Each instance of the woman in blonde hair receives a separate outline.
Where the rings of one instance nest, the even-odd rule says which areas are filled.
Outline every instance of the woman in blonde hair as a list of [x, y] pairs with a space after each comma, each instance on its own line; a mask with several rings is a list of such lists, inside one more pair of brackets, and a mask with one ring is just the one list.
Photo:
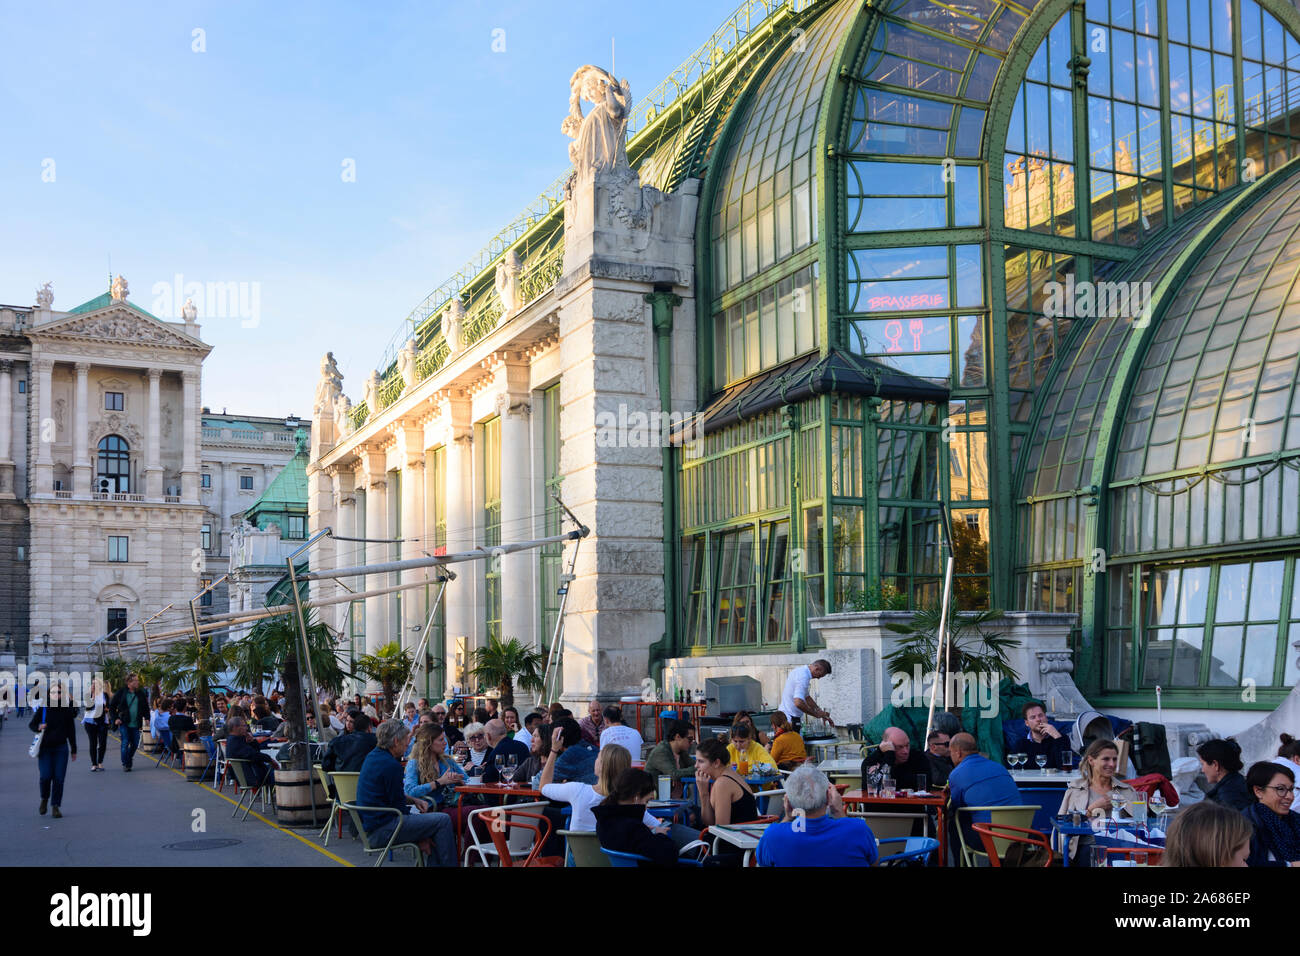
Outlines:
[[[1129, 801], [1137, 799], [1137, 790], [1118, 777], [1118, 745], [1111, 739], [1097, 739], [1087, 748], [1080, 763], [1080, 775], [1068, 785], [1058, 813], [1064, 815], [1080, 810], [1090, 817], [1106, 817], [1116, 797], [1120, 799], [1122, 813], [1126, 813]], [[1071, 837], [1069, 849], [1072, 860], [1076, 855], [1081, 841], [1080, 837]], [[1091, 844], [1092, 837], [1083, 837], [1082, 844]]]
[[413, 745], [404, 770], [404, 790], [405, 796], [426, 799], [435, 805], [433, 809], [450, 815], [456, 833], [464, 830], [463, 821], [472, 807], [457, 805], [455, 787], [466, 780], [466, 770], [446, 753], [447, 741], [442, 727], [437, 724], [422, 723], [417, 728]]
[[1211, 801], [1204, 801], [1193, 805], [1180, 813], [1168, 829], [1165, 849], [1160, 865], [1166, 867], [1246, 867], [1254, 829], [1251, 823], [1242, 813]]
[[[596, 831], [596, 822], [591, 810], [613, 791], [614, 783], [622, 772], [631, 767], [631, 755], [627, 749], [618, 744], [609, 744], [600, 750], [595, 763], [597, 782], [594, 786], [580, 782], [552, 783], [557, 753], [552, 749], [542, 769], [540, 788], [543, 795], [548, 799], [571, 804], [572, 812], [569, 830], [587, 832]], [[647, 812], [644, 816], [644, 822], [648, 827], [659, 828], [661, 822]]]

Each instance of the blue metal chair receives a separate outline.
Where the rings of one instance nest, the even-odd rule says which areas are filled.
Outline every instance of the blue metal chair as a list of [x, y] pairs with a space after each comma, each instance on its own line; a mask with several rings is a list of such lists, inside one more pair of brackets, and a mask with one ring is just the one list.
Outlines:
[[[608, 858], [612, 867], [636, 867], [642, 862], [651, 863], [650, 858], [636, 854], [611, 850], [601, 846], [601, 850]], [[678, 861], [679, 865], [702, 867], [703, 863], [701, 859], [683, 858], [679, 857]]]
[[878, 846], [882, 849], [888, 844], [903, 844], [902, 851], [879, 857], [877, 866], [892, 865], [916, 859], [925, 859], [938, 850], [939, 844], [938, 839], [927, 837], [900, 837], [878, 840]]

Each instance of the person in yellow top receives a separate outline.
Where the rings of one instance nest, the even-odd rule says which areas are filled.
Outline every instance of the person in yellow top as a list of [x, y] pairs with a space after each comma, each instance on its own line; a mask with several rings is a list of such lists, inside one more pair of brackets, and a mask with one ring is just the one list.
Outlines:
[[752, 732], [746, 724], [737, 724], [732, 727], [731, 734], [731, 741], [728, 746], [729, 758], [731, 763], [736, 764], [743, 762], [747, 763], [751, 769], [760, 764], [765, 764], [775, 767], [776, 763], [768, 752], [752, 738]]
[[772, 759], [780, 769], [795, 769], [807, 760], [807, 752], [801, 735], [793, 730], [786, 715], [780, 711], [775, 711], [770, 718], [773, 738], [770, 748]]

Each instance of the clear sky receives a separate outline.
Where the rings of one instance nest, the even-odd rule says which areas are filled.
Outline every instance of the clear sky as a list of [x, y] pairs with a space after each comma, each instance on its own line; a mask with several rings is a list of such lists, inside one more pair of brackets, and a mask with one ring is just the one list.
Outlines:
[[[572, 70], [587, 61], [609, 67], [611, 36], [616, 40], [616, 69], [638, 100], [695, 50], [734, 9], [738, 0], [657, 0], [653, 3], [591, 2], [276, 2], [34, 3], [0, 0], [0, 98], [5, 147], [0, 150], [0, 302], [29, 307], [39, 283], [53, 281], [55, 310], [66, 310], [107, 290], [109, 269], [129, 280], [131, 301], [167, 319], [178, 319], [186, 283], [232, 284], [242, 300], [211, 316], [205, 296], [195, 296], [204, 340], [215, 346], [203, 369], [203, 404], [235, 413], [308, 416], [322, 353], [333, 350], [354, 403], [401, 319], [565, 169], [568, 139], [560, 132]], [[179, 275], [182, 297], [163, 314]], [[344, 181], [350, 159], [356, 181]]]

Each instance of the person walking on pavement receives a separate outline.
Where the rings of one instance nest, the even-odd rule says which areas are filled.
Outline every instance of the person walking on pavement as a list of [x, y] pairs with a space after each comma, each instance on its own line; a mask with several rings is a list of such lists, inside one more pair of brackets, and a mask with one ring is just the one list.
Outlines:
[[88, 739], [89, 758], [91, 762], [91, 772], [102, 772], [107, 741], [110, 698], [108, 683], [95, 680], [92, 684], [90, 693], [85, 700], [85, 706], [82, 720]]
[[53, 817], [60, 818], [65, 779], [69, 758], [76, 760], [76, 737], [75, 728], [76, 708], [60, 681], [50, 684], [47, 706], [36, 708], [29, 727], [35, 733], [42, 733], [38, 754], [40, 800], [39, 813], [43, 816], [51, 804]]
[[126, 686], [121, 689], [113, 696], [110, 707], [112, 713], [114, 724], [120, 734], [121, 744], [121, 760], [124, 772], [131, 772], [133, 759], [140, 742], [141, 727], [149, 712], [148, 698], [146, 692], [141, 688], [138, 675], [132, 672], [127, 678]]

